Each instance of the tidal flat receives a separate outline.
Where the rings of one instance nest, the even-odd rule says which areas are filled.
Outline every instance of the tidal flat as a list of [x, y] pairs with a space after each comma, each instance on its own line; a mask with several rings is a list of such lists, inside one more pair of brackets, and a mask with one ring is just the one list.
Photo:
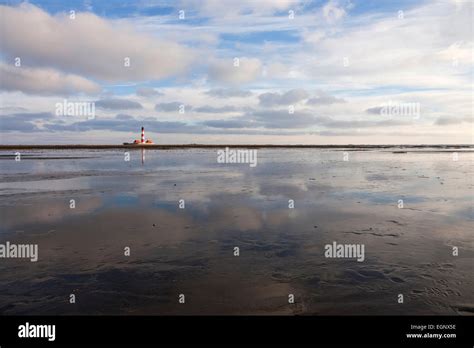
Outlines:
[[[19, 161], [15, 161], [14, 150], [0, 150], [0, 243], [34, 244], [38, 246], [38, 262], [15, 258], [0, 258], [0, 315], [353, 315], [474, 315], [474, 154], [471, 149], [406, 149], [386, 148], [258, 148], [257, 164], [253, 167], [243, 163], [217, 163], [217, 149], [23, 149]], [[353, 258], [325, 258], [325, 246], [334, 243], [363, 245], [365, 254], [362, 263]], [[185, 303], [178, 302], [181, 294], [185, 294]], [[75, 295], [75, 303], [70, 303], [71, 294]], [[287, 301], [294, 294], [294, 304]]]

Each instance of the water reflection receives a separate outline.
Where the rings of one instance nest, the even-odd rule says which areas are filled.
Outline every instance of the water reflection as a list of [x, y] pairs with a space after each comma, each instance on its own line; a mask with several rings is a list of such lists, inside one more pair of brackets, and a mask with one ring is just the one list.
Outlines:
[[[131, 152], [131, 161], [126, 164], [120, 151], [90, 151], [72, 154], [84, 156], [72, 165], [70, 159], [24, 161], [20, 166], [7, 162], [2, 167], [0, 241], [39, 243], [40, 261], [34, 264], [20, 260], [1, 260], [0, 265], [0, 312], [7, 314], [375, 314], [465, 314], [473, 309], [473, 277], [470, 271], [474, 255], [472, 244], [472, 154], [461, 154], [459, 162], [447, 161], [441, 154], [395, 154], [383, 152], [351, 153], [351, 162], [342, 162], [341, 152], [316, 150], [260, 150], [258, 167], [217, 164], [215, 152], [202, 150], [149, 151], [145, 167], [145, 149]], [[365, 244], [366, 261], [326, 259], [323, 254], [324, 245], [333, 241]], [[70, 306], [64, 300], [72, 291], [81, 297], [77, 306]], [[177, 293], [185, 293], [189, 306], [177, 306]], [[287, 300], [289, 292], [295, 294], [298, 303], [289, 307]], [[405, 294], [406, 303], [401, 307], [396, 300], [398, 293]], [[459, 258], [451, 255], [453, 244], [461, 249]], [[125, 257], [123, 251], [126, 246], [131, 247], [131, 257]], [[76, 199], [76, 209], [69, 209], [69, 199]], [[405, 209], [399, 209], [396, 202], [404, 198]], [[288, 199], [295, 200], [295, 209], [288, 209]], [[240, 257], [232, 255], [235, 246], [240, 247]], [[185, 209], [179, 209], [179, 199], [185, 199]]]

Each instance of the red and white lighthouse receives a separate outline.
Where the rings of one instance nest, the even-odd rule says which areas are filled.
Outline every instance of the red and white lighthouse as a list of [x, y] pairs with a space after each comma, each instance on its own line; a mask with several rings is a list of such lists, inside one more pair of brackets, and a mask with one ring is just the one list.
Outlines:
[[152, 145], [154, 144], [152, 140], [150, 139], [149, 139], [145, 141], [145, 136], [144, 127], [141, 127], [141, 139], [139, 140], [137, 139], [132, 142], [134, 143], [123, 143], [123, 145]]

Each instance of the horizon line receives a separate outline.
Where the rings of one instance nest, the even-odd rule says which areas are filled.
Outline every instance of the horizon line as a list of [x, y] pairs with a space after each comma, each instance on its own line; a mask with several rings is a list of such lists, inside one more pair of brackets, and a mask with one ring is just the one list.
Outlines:
[[428, 148], [432, 147], [439, 148], [474, 148], [474, 144], [339, 144], [289, 144], [199, 144], [194, 143], [190, 144], [154, 144], [142, 145], [106, 144], [34, 144], [30, 145], [22, 144], [9, 145], [5, 144], [0, 144], [0, 150], [21, 149], [114, 149], [112, 148], [143, 149], [147, 148], [154, 149], [192, 148], [220, 148], [224, 147], [235, 148], [391, 148], [395, 147], [402, 148]]

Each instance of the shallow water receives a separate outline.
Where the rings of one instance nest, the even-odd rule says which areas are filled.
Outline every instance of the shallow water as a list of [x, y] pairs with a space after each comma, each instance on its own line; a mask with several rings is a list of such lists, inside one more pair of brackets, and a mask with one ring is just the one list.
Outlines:
[[[258, 166], [252, 168], [247, 164], [218, 164], [215, 150], [130, 150], [130, 162], [125, 161], [124, 150], [28, 150], [17, 163], [9, 152], [0, 151], [0, 242], [39, 244], [39, 260], [35, 263], [25, 259], [0, 259], [0, 314], [348, 314], [474, 314], [474, 232], [473, 193], [474, 153], [458, 151], [459, 161], [453, 161], [452, 152], [430, 151], [395, 153], [391, 149], [347, 152], [348, 160], [344, 161], [344, 151], [335, 149], [258, 149]], [[365, 260], [325, 258], [324, 246], [333, 242], [365, 245]], [[295, 304], [288, 304], [288, 294], [295, 294]], [[131, 247], [131, 256], [124, 256], [124, 247]], [[73, 293], [77, 302], [70, 305], [68, 296]], [[178, 303], [179, 294], [185, 294], [185, 304]], [[184, 210], [178, 207], [179, 199], [186, 201]], [[453, 257], [453, 246], [458, 247], [459, 255]], [[234, 247], [240, 248], [240, 256], [234, 256]], [[398, 294], [403, 294], [404, 303], [398, 303]], [[70, 208], [70, 199], [75, 199], [75, 209]], [[290, 199], [294, 201], [294, 210], [288, 207]]]

